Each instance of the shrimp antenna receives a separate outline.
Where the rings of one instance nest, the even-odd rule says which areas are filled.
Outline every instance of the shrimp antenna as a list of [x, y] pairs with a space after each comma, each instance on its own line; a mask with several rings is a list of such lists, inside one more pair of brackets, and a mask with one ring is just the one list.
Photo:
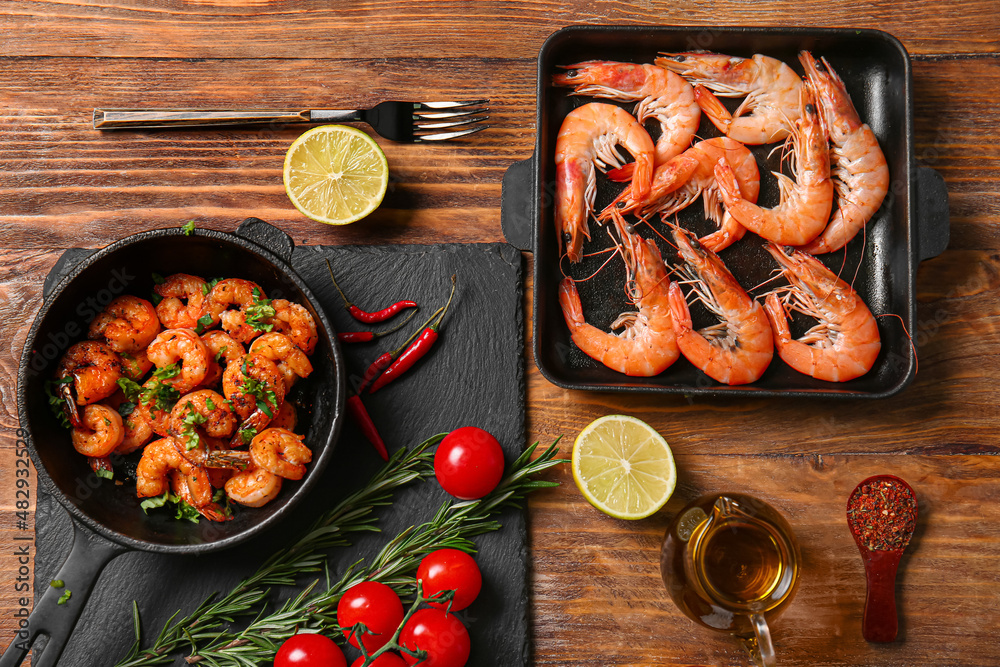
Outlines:
[[615, 255], [621, 255], [621, 248], [616, 244], [614, 248], [609, 248], [606, 250], [600, 252], [606, 252], [611, 251], [612, 253], [601, 265], [601, 266], [590, 275], [584, 278], [578, 279], [574, 279], [574, 282], [580, 283], [581, 282], [585, 282], [593, 278], [601, 272], [607, 264], [611, 262]]
[[919, 362], [916, 347], [910, 334], [906, 327], [905, 322], [901, 316], [895, 313], [887, 313], [874, 316], [877, 318], [880, 317], [895, 317], [899, 320], [911, 346], [914, 355], [915, 365], [915, 374], [919, 369]]

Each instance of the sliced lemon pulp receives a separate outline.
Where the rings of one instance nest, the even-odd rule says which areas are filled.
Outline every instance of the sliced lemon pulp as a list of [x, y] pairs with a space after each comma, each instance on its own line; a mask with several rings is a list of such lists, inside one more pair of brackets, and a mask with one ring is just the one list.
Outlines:
[[311, 219], [328, 224], [347, 224], [365, 217], [377, 208], [383, 200], [388, 184], [388, 164], [383, 151], [369, 135], [355, 128], [341, 125], [326, 125], [310, 129], [297, 138], [288, 149], [284, 162], [283, 179], [287, 195], [297, 209]]
[[641, 519], [654, 514], [668, 501], [676, 486], [676, 467], [668, 444], [657, 431], [641, 420], [625, 415], [609, 415], [595, 420], [581, 432], [574, 443], [572, 462], [574, 480], [584, 497], [596, 508], [613, 517], [621, 519]]

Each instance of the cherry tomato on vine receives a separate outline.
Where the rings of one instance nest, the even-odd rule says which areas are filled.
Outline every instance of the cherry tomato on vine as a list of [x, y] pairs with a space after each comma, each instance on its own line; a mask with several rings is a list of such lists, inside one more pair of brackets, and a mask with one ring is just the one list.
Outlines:
[[340, 599], [337, 609], [337, 620], [344, 634], [353, 646], [358, 647], [358, 634], [350, 635], [352, 628], [359, 623], [363, 623], [369, 632], [360, 635], [366, 650], [370, 653], [379, 649], [391, 639], [404, 617], [404, 611], [400, 599], [393, 589], [382, 583], [369, 581], [360, 583], [348, 589]]
[[[470, 640], [467, 630], [457, 617], [440, 609], [430, 608], [420, 610], [413, 614], [404, 626], [399, 638], [399, 644], [411, 650], [423, 650], [427, 652], [427, 657], [419, 663], [420, 667], [464, 667], [469, 657], [471, 648]], [[403, 654], [403, 658], [409, 666], [418, 663], [417, 658]]]
[[434, 460], [435, 474], [442, 488], [451, 495], [462, 500], [473, 500], [481, 498], [493, 490], [501, 480], [504, 470], [504, 456], [503, 451], [497, 440], [485, 430], [475, 427], [462, 427], [451, 432], [439, 443]]
[[289, 637], [280, 647], [275, 657], [274, 667], [347, 667], [347, 662], [343, 653], [334, 641], [324, 635], [308, 633], [301, 633]]
[[[422, 558], [415, 577], [422, 582], [422, 590], [425, 597], [430, 597], [442, 591], [454, 590], [455, 594], [451, 602], [451, 611], [457, 611], [467, 608], [476, 598], [481, 590], [482, 582], [481, 571], [473, 558], [468, 554], [458, 549], [438, 549]], [[448, 609], [448, 601], [429, 603], [433, 608]]]
[[[381, 655], [373, 661], [369, 667], [406, 667], [406, 663], [395, 653], [388, 652]], [[352, 663], [351, 667], [362, 667], [364, 660], [364, 656], [360, 657]]]

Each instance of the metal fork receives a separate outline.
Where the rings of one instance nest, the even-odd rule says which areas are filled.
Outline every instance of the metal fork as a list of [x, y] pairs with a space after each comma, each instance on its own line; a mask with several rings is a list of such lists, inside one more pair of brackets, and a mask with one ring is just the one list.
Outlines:
[[469, 135], [490, 127], [481, 123], [489, 118], [488, 100], [420, 102], [385, 101], [370, 109], [350, 110], [307, 109], [256, 109], [234, 110], [204, 109], [126, 109], [94, 108], [93, 125], [95, 129], [118, 129], [269, 124], [275, 127], [290, 123], [366, 122], [380, 135], [393, 141], [412, 143], [450, 140]]

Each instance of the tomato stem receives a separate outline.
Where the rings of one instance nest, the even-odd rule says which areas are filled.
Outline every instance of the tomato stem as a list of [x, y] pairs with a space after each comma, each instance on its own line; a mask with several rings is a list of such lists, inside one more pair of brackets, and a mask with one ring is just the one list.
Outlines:
[[[452, 590], [441, 591], [431, 596], [423, 596], [421, 581], [417, 579], [416, 597], [400, 623], [392, 637], [388, 642], [370, 655], [364, 647], [364, 642], [359, 639], [358, 644], [364, 659], [361, 667], [367, 667], [381, 655], [389, 651], [396, 651], [410, 656], [420, 661], [427, 657], [427, 652], [421, 649], [414, 650], [403, 646], [398, 641], [401, 633], [408, 621], [419, 608], [423, 604], [430, 602], [441, 602], [448, 601], [450, 610], [450, 603], [456, 592]], [[359, 623], [352, 628], [351, 633], [362, 631], [365, 627]]]

